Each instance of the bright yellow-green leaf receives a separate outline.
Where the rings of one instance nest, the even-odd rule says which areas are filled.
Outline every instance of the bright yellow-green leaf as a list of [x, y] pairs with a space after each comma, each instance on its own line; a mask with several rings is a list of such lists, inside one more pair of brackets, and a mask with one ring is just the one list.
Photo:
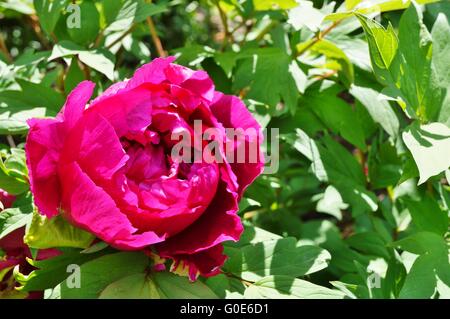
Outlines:
[[95, 237], [91, 234], [85, 231], [75, 227], [70, 224], [60, 215], [54, 217], [49, 219], [36, 212], [35, 211], [31, 224], [27, 230], [24, 240], [27, 245], [33, 248], [44, 249], [58, 247], [67, 247], [88, 248]]
[[294, 0], [253, 0], [253, 3], [255, 10], [260, 11], [271, 10], [286, 9], [290, 9], [297, 6], [299, 4]]

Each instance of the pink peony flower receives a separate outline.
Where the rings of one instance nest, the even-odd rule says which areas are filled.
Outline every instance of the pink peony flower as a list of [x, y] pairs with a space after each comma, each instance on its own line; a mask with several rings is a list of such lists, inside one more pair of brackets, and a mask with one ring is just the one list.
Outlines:
[[[260, 127], [239, 98], [215, 91], [214, 85], [206, 72], [193, 70], [173, 63], [174, 57], [156, 59], [138, 69], [130, 80], [114, 84], [87, 106], [95, 85], [88, 81], [81, 82], [70, 94], [63, 108], [55, 119], [33, 119], [29, 121], [30, 130], [26, 144], [27, 161], [34, 200], [41, 213], [50, 218], [61, 213], [73, 224], [90, 232], [117, 249], [126, 250], [153, 249], [160, 257], [173, 259], [175, 268], [184, 267], [192, 280], [200, 274], [207, 276], [217, 274], [225, 260], [222, 243], [228, 240], [238, 241], [243, 229], [238, 213], [238, 202], [247, 186], [263, 171], [263, 159], [259, 147], [262, 140]], [[219, 141], [219, 153], [223, 155], [231, 148], [225, 147], [230, 142], [232, 148], [257, 146], [257, 160], [234, 161], [230, 160], [182, 162], [170, 155], [177, 141], [172, 138], [174, 133], [194, 133], [194, 121], [202, 120], [202, 132], [211, 127], [224, 137], [228, 128], [254, 129], [258, 134], [238, 140], [220, 139], [216, 136], [209, 137]], [[193, 151], [198, 151], [199, 145], [194, 142]], [[208, 143], [201, 141], [200, 148]]]

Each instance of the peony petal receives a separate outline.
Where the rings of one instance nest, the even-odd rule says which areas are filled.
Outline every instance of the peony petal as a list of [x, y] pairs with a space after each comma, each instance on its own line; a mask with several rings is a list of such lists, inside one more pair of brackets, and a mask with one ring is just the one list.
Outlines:
[[148, 245], [163, 241], [165, 237], [160, 237], [151, 231], [135, 234], [136, 230], [131, 224], [127, 217], [117, 208], [115, 203], [111, 197], [102, 189], [94, 184], [89, 178], [81, 169], [77, 163], [69, 163], [60, 168], [64, 173], [61, 178], [64, 197], [63, 198], [63, 207], [65, 214], [69, 220], [77, 226], [82, 228], [96, 235], [101, 239], [118, 249], [127, 250], [134, 250], [141, 249]]
[[97, 182], [104, 180], [110, 180], [114, 173], [124, 166], [128, 158], [123, 149], [113, 127], [103, 117], [96, 113], [91, 112], [84, 116], [71, 131], [66, 140], [65, 145], [61, 152], [61, 163], [69, 163], [75, 161], [79, 164], [82, 169], [86, 173]]
[[127, 89], [131, 89], [143, 84], [149, 83], [152, 84], [159, 84], [167, 79], [166, 75], [164, 71], [176, 58], [172, 56], [165, 58], [156, 58], [151, 62], [140, 67], [134, 74], [132, 78], [128, 81], [127, 85]]
[[220, 268], [224, 263], [227, 258], [223, 253], [223, 246], [220, 244], [195, 254], [187, 255], [161, 256], [161, 257], [174, 259], [174, 263], [172, 267], [172, 271], [176, 270], [176, 272], [187, 273], [191, 281], [195, 281], [200, 273], [203, 277], [208, 277], [216, 275], [220, 272]]
[[204, 213], [215, 194], [219, 177], [218, 171], [216, 165], [193, 164], [186, 176], [186, 180], [177, 178], [176, 176], [169, 178], [162, 176], [158, 179], [149, 181], [147, 185], [144, 181], [140, 195], [139, 193], [142, 211], [127, 214], [135, 227], [141, 230], [152, 230], [158, 233], [167, 233], [168, 237], [173, 236], [184, 230], [192, 224]]
[[[235, 162], [230, 164], [233, 171], [236, 175], [239, 186], [239, 197], [244, 191], [262, 172], [264, 167], [263, 156], [259, 145], [263, 142], [263, 138], [260, 126], [248, 110], [243, 102], [238, 98], [234, 96], [226, 95], [216, 92], [214, 101], [210, 108], [214, 115], [225, 128], [239, 128], [245, 131], [248, 130], [248, 134], [245, 134], [245, 145], [241, 145], [244, 139], [239, 139], [235, 144], [235, 150], [239, 147], [244, 147], [246, 155], [244, 164]], [[249, 154], [253, 151], [256, 156], [252, 159]]]
[[122, 81], [113, 84], [107, 88], [104, 92], [93, 100], [92, 103], [93, 104], [99, 103], [102, 100], [116, 94], [120, 91], [126, 88], [127, 82], [128, 81]]
[[201, 70], [195, 71], [180, 65], [170, 64], [165, 70], [166, 75], [168, 81], [181, 87], [203, 98], [205, 101], [209, 102], [213, 101], [215, 88], [213, 82], [205, 71]]
[[23, 240], [25, 233], [25, 227], [21, 227], [21, 228], [15, 230], [4, 237], [0, 239], [0, 249], [1, 249], [9, 256], [17, 256], [22, 255], [25, 250], [28, 250], [28, 247], [24, 244]]
[[140, 132], [150, 125], [151, 121], [152, 101], [151, 97], [152, 93], [149, 89], [143, 86], [139, 86], [128, 90], [120, 90], [117, 94], [109, 96], [92, 103], [85, 113], [97, 113], [109, 121], [116, 131], [117, 134], [120, 138], [128, 133]]
[[152, 144], [149, 144], [144, 147], [136, 146], [128, 149], [127, 154], [130, 158], [127, 164], [127, 170], [126, 175], [138, 184], [147, 179], [153, 179], [158, 178], [163, 175], [167, 175], [168, 169], [164, 152], [164, 148], [160, 146], [156, 146]]
[[208, 102], [212, 101], [214, 97], [214, 84], [213, 82], [205, 71], [195, 71], [180, 65], [172, 64], [176, 57], [171, 56], [166, 58], [158, 58], [138, 69], [126, 85], [127, 89], [131, 89], [143, 84], [160, 84], [164, 82], [168, 82], [184, 89]]
[[60, 112], [57, 117], [58, 119], [62, 119], [65, 123], [68, 129], [72, 128], [75, 124], [81, 117], [86, 105], [91, 97], [95, 86], [94, 82], [86, 81], [81, 81], [72, 91], [69, 95], [67, 99], [65, 104]]
[[33, 194], [35, 203], [41, 213], [49, 217], [57, 215], [61, 197], [59, 179], [57, 173], [57, 163], [59, 159], [59, 155], [66, 133], [63, 122], [52, 119], [32, 119], [27, 122], [30, 126], [30, 130], [25, 144], [27, 166], [29, 171], [30, 186]]
[[197, 253], [217, 245], [227, 240], [238, 241], [243, 230], [243, 227], [240, 218], [237, 214], [238, 207], [237, 194], [228, 189], [228, 185], [225, 181], [221, 180], [218, 185], [214, 198], [207, 209], [195, 223], [182, 232], [155, 246], [157, 250], [162, 255], [172, 256], [182, 254], [190, 254]]

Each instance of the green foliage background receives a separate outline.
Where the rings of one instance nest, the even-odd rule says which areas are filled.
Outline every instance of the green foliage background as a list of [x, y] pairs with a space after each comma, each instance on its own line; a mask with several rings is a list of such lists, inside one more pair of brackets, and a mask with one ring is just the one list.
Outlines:
[[[18, 196], [15, 206], [0, 213], [0, 238], [27, 224], [26, 242], [32, 249], [64, 246], [64, 255], [47, 261], [29, 261], [39, 269], [29, 275], [15, 274], [22, 287], [20, 292], [0, 293], [0, 297], [22, 296], [26, 291], [45, 290], [47, 298], [337, 298], [450, 298], [449, 238], [450, 174], [450, 1], [415, 1], [387, 0], [376, 6], [360, 0], [335, 1], [253, 0], [147, 1], [141, 0], [1, 0], [0, 5], [0, 129], [1, 138], [0, 187]], [[238, 212], [247, 226], [241, 242], [225, 245], [228, 258], [221, 275], [191, 283], [184, 277], [168, 273], [146, 273], [149, 259], [140, 253], [117, 252], [101, 243], [85, 249], [93, 238], [60, 220], [47, 221], [33, 213], [23, 148], [27, 130], [26, 120], [31, 117], [54, 116], [77, 83], [85, 79], [94, 81], [99, 94], [114, 81], [130, 77], [139, 65], [165, 54], [177, 55], [177, 63], [208, 71], [218, 90], [241, 97], [263, 127], [280, 129], [280, 156], [278, 173], [261, 176], [247, 191]], [[81, 264], [82, 289], [69, 289], [65, 281], [67, 264]], [[72, 2], [80, 7], [81, 15], [80, 28], [67, 28], [73, 16]]]

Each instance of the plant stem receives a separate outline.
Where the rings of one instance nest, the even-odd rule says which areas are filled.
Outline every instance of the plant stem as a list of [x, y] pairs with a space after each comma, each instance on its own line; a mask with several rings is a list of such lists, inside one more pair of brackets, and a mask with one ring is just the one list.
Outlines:
[[334, 22], [328, 27], [323, 31], [319, 32], [313, 40], [306, 46], [303, 49], [296, 53], [296, 57], [300, 56], [301, 55], [317, 43], [321, 40], [337, 26], [342, 22], [342, 20], [338, 20]]
[[271, 21], [256, 37], [255, 39], [257, 42], [263, 39], [264, 36], [269, 32], [276, 26], [280, 23], [277, 21]]
[[83, 72], [85, 76], [86, 81], [87, 80], [91, 80], [90, 71], [90, 70], [89, 66], [88, 66], [82, 62], [78, 59], [79, 65]]
[[16, 145], [14, 140], [12, 136], [11, 135], [7, 135], [6, 138], [11, 149], [12, 148], [16, 148]]
[[112, 48], [115, 45], [121, 41], [129, 34], [134, 31], [134, 30], [136, 26], [134, 23], [128, 30], [115, 40], [107, 46], [105, 47], [108, 49]]
[[45, 49], [51, 49], [51, 48], [47, 39], [44, 34], [43, 34], [39, 24], [39, 19], [35, 14], [31, 14], [33, 15], [28, 16], [33, 30], [37, 36], [39, 40], [39, 41]]
[[13, 59], [5, 43], [3, 36], [3, 35], [0, 31], [0, 51], [3, 52], [5, 57], [9, 63], [12, 63], [13, 61]]
[[218, 0], [214, 0], [215, 4], [218, 9], [220, 18], [224, 29], [224, 37], [221, 50], [223, 51], [227, 46], [230, 41], [232, 42], [232, 34], [229, 29], [227, 18], [225, 13], [220, 6], [220, 4]]
[[156, 48], [157, 52], [160, 57], [166, 57], [167, 55], [163, 48], [161, 41], [157, 34], [155, 26], [151, 17], [147, 17], [147, 22], [152, 39], [153, 42]]
[[100, 46], [102, 39], [103, 41], [104, 36], [103, 29], [98, 35], [94, 43], [94, 46], [92, 47], [97, 48]]

